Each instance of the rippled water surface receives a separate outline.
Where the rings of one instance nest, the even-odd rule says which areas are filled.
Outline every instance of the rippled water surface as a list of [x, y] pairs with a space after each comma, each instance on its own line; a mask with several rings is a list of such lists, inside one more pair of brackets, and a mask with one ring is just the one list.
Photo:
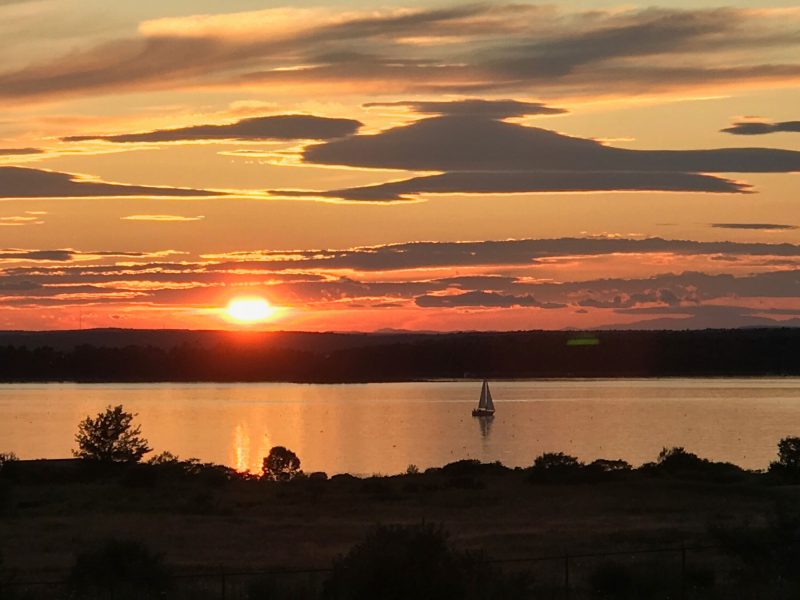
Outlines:
[[564, 451], [587, 461], [597, 458], [622, 458], [636, 464], [653, 460], [662, 447], [680, 445], [709, 459], [730, 461], [748, 468], [764, 468], [775, 455], [776, 442], [785, 435], [800, 435], [800, 378], [780, 379], [656, 379], [501, 381], [491, 383], [498, 414], [490, 421], [473, 418], [470, 413], [480, 394], [480, 382], [471, 381], [341, 385], [265, 384], [33, 384], [0, 386], [0, 451], [13, 451], [22, 458], [68, 457], [79, 420], [114, 403], [138, 413], [144, 435], [156, 451], [169, 450], [183, 458], [197, 457], [243, 469], [259, 470], [262, 457], [275, 445], [286, 445], [300, 456], [304, 470], [364, 474], [402, 472], [411, 462], [422, 469], [469, 457], [514, 466], [528, 465], [543, 451]]

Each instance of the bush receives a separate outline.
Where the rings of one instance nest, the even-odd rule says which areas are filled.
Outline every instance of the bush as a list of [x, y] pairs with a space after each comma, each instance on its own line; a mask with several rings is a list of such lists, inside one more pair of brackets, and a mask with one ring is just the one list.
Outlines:
[[663, 448], [659, 455], [655, 465], [644, 465], [644, 469], [680, 478], [691, 479], [700, 479], [708, 481], [722, 482], [740, 480], [744, 475], [744, 471], [739, 467], [729, 463], [715, 462], [700, 458], [695, 454], [687, 451], [682, 447], [673, 447], [671, 448]]
[[161, 556], [153, 553], [144, 545], [135, 541], [109, 540], [95, 549], [79, 554], [69, 576], [68, 583], [72, 596], [88, 600], [101, 599], [112, 597], [116, 600], [137, 600], [161, 597], [170, 588], [170, 578]]
[[665, 447], [659, 452], [657, 459], [657, 465], [665, 470], [672, 471], [690, 470], [702, 468], [704, 460], [700, 458], [695, 454], [687, 451], [682, 447], [673, 447], [669, 448]]
[[346, 556], [335, 561], [333, 573], [325, 584], [323, 598], [334, 600], [474, 600], [525, 597], [526, 577], [509, 578], [494, 568], [481, 556], [455, 550], [449, 543], [447, 534], [439, 527], [423, 523], [419, 525], [378, 526], [369, 533], [363, 541], [355, 545]]
[[271, 449], [268, 456], [263, 459], [262, 470], [262, 477], [267, 480], [272, 481], [288, 481], [296, 477], [302, 473], [300, 470], [300, 460], [294, 452], [282, 446], [276, 446]]
[[534, 482], [559, 482], [575, 480], [580, 474], [583, 468], [583, 464], [578, 461], [575, 457], [559, 452], [557, 453], [544, 453], [536, 458], [529, 472], [529, 479]]
[[18, 461], [18, 458], [15, 453], [11, 452], [0, 452], [0, 474], [6, 465], [10, 463]]
[[104, 412], [98, 414], [94, 419], [87, 417], [81, 422], [75, 439], [78, 445], [78, 450], [72, 450], [75, 457], [105, 463], [138, 463], [144, 455], [151, 451], [146, 440], [141, 437], [141, 427], [132, 425], [133, 418], [137, 415], [123, 411], [123, 406], [119, 405], [115, 407], [108, 406]]

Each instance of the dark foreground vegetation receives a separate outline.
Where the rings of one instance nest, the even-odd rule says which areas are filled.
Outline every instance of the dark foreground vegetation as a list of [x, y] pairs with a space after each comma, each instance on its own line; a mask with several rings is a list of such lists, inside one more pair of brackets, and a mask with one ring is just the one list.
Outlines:
[[330, 382], [395, 381], [441, 378], [615, 377], [800, 375], [800, 328], [686, 331], [528, 332], [428, 334], [374, 334], [218, 332], [106, 330], [79, 332], [0, 332], [0, 381], [273, 381]]
[[709, 462], [681, 449], [670, 449], [652, 463], [635, 469], [620, 461], [596, 461], [588, 465], [562, 454], [542, 455], [525, 470], [467, 461], [396, 476], [360, 478], [296, 472], [287, 478], [241, 474], [227, 468], [163, 455], [146, 463], [101, 464], [93, 461], [5, 461], [0, 472], [0, 598], [18, 600], [44, 598], [127, 599], [142, 598], [340, 599], [659, 598], [796, 598], [800, 592], [800, 493], [794, 484], [797, 472], [779, 461], [765, 474], [746, 472], [732, 465]]
[[18, 461], [13, 454], [0, 454], [0, 600], [246, 599], [251, 600], [475, 600], [567, 598], [616, 599], [747, 599], [800, 598], [800, 438], [785, 438], [779, 442], [777, 457], [766, 472], [750, 472], [731, 464], [711, 462], [681, 448], [665, 448], [653, 462], [635, 468], [622, 460], [596, 460], [588, 464], [563, 453], [542, 453], [527, 469], [463, 460], [422, 472], [412, 464], [404, 475], [363, 477], [302, 472], [300, 459], [289, 449], [275, 446], [264, 460], [262, 473], [252, 474], [165, 453], [143, 460], [150, 450], [131, 414], [118, 405], [79, 423], [74, 460]]

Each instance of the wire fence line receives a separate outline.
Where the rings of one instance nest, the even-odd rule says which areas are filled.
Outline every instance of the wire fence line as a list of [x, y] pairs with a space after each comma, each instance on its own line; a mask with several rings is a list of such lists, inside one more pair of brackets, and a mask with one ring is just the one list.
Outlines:
[[[572, 592], [577, 591], [576, 572], [577, 562], [584, 560], [628, 557], [629, 558], [661, 554], [674, 555], [680, 559], [676, 587], [679, 591], [678, 598], [687, 599], [687, 574], [688, 554], [693, 553], [725, 550], [722, 545], [681, 545], [672, 546], [593, 552], [584, 552], [500, 558], [489, 558], [479, 561], [487, 565], [506, 566], [516, 566], [549, 563], [560, 563], [560, 566], [548, 572], [553, 581], [553, 588], [561, 589], [561, 598], [570, 599]], [[233, 583], [235, 579], [265, 577], [278, 578], [296, 576], [321, 576], [331, 574], [334, 570], [333, 566], [315, 566], [311, 567], [274, 567], [259, 569], [230, 569], [220, 568], [197, 571], [176, 572], [170, 573], [170, 579], [177, 581], [190, 582], [211, 581], [217, 591], [215, 597], [225, 600], [242, 597], [240, 594], [230, 595], [234, 587]], [[66, 588], [70, 583], [67, 577], [45, 580], [39, 579], [0, 579], [0, 599], [4, 590], [39, 588]], [[113, 599], [114, 594], [112, 589], [109, 598]]]

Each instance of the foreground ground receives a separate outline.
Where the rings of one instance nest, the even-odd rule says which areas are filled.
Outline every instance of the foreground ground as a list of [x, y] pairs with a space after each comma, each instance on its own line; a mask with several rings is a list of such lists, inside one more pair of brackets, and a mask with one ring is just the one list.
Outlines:
[[798, 504], [800, 489], [792, 485], [769, 485], [757, 477], [745, 475], [721, 483], [703, 477], [681, 478], [658, 473], [633, 473], [593, 480], [530, 482], [530, 472], [464, 463], [425, 473], [386, 478], [355, 479], [348, 476], [283, 483], [226, 479], [216, 472], [187, 477], [141, 471], [99, 476], [17, 478], [4, 486], [4, 506], [0, 523], [0, 546], [5, 568], [34, 575], [68, 570], [78, 552], [108, 538], [141, 540], [173, 566], [196, 569], [328, 566], [377, 523], [441, 523], [451, 534], [454, 545], [467, 549], [484, 549], [492, 559], [517, 558], [676, 546], [714, 544], [714, 530], [756, 526], [768, 522], [778, 506]]

